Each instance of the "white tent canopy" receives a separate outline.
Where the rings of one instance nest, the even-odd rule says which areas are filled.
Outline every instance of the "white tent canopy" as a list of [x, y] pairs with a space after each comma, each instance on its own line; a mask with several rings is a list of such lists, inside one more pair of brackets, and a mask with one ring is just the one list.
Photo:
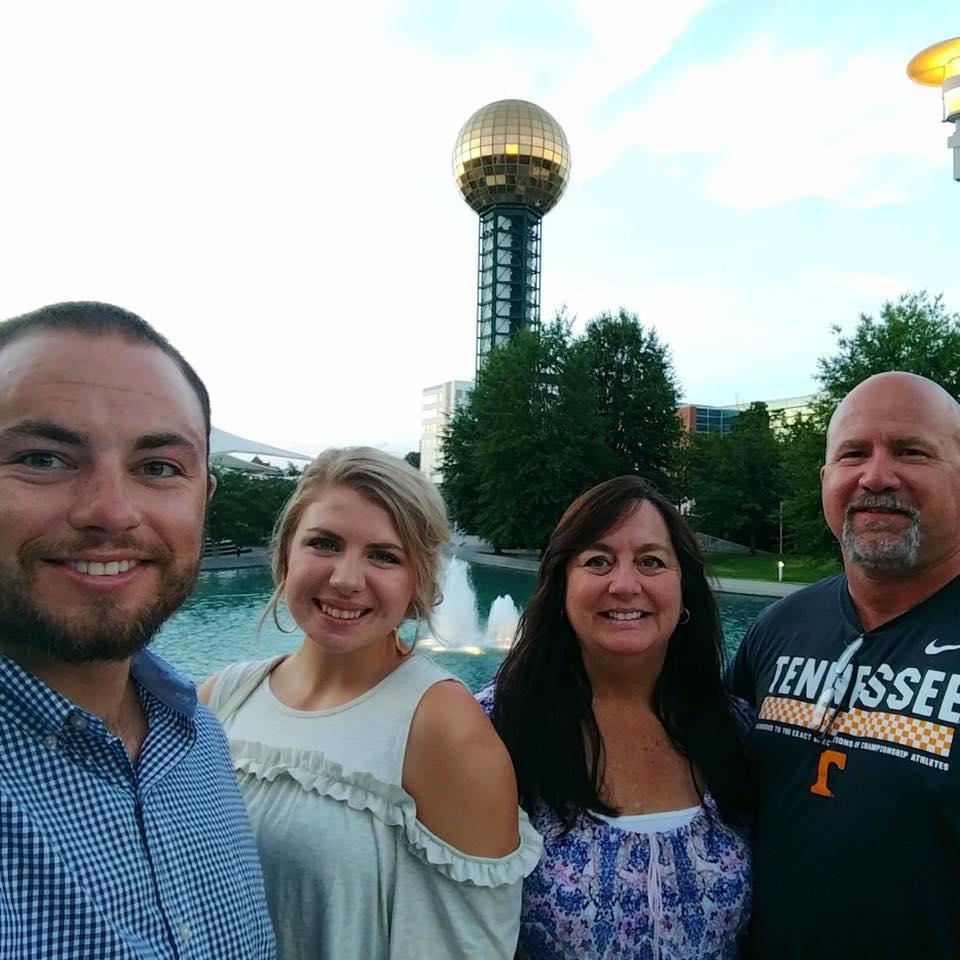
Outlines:
[[245, 454], [267, 456], [297, 461], [307, 461], [313, 459], [309, 455], [280, 448], [261, 443], [212, 427], [210, 438], [210, 458], [214, 459], [224, 455], [239, 454]]

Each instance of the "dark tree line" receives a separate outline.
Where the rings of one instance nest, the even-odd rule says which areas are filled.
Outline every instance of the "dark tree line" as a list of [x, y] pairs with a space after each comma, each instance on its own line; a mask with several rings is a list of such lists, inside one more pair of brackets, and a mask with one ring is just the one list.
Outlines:
[[242, 545], [256, 545], [269, 541], [277, 517], [294, 489], [298, 475], [295, 470], [288, 476], [267, 476], [251, 474], [235, 469], [214, 467], [213, 472], [217, 478], [217, 488], [207, 512], [207, 535], [215, 540], [231, 540]]
[[468, 404], [458, 410], [444, 434], [443, 491], [452, 520], [464, 531], [483, 537], [496, 548], [543, 547], [561, 512], [577, 495], [603, 479], [622, 473], [640, 473], [668, 490], [681, 427], [675, 411], [679, 393], [667, 348], [632, 315], [622, 310], [617, 315], [603, 314], [590, 322], [581, 336], [574, 338], [568, 321], [562, 314], [538, 331], [524, 330], [488, 357]]
[[819, 480], [829, 419], [839, 400], [865, 377], [887, 370], [905, 370], [929, 377], [960, 398], [960, 315], [947, 313], [941, 298], [920, 291], [883, 304], [877, 319], [863, 314], [849, 336], [835, 326], [836, 351], [818, 360], [816, 376], [822, 388], [808, 415], [788, 421], [756, 402], [736, 417], [728, 434], [687, 435], [676, 415], [678, 389], [668, 348], [631, 313], [603, 314], [591, 321], [577, 338], [562, 315], [538, 332], [524, 331], [488, 358], [470, 402], [459, 410], [444, 434], [443, 490], [452, 519], [465, 532], [479, 535], [498, 548], [542, 546], [567, 503], [592, 484], [621, 473], [637, 473], [653, 481], [690, 515], [699, 530], [746, 544], [753, 549], [777, 549], [782, 534], [787, 551], [823, 558], [839, 555], [836, 544], [821, 516]]

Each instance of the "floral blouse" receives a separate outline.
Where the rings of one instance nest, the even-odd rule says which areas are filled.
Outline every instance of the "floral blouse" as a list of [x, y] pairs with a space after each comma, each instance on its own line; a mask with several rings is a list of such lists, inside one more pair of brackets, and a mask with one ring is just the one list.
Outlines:
[[[558, 819], [549, 809], [539, 804], [531, 813], [531, 822], [544, 839], [544, 850], [538, 865], [524, 882], [518, 957], [525, 960], [733, 960], [740, 955], [739, 948], [749, 917], [752, 892], [752, 866], [748, 840], [721, 820], [715, 803], [707, 791], [700, 809], [688, 824], [659, 832], [639, 832], [623, 829], [586, 811], [564, 835]], [[492, 712], [494, 689], [492, 683], [476, 695], [485, 711]]]

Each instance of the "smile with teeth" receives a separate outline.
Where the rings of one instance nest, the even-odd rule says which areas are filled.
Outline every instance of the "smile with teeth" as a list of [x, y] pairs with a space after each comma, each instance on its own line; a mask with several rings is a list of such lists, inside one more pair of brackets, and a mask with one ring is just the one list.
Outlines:
[[369, 611], [365, 609], [360, 609], [348, 610], [332, 606], [322, 601], [316, 601], [323, 613], [336, 619], [345, 620], [354, 620], [360, 618]]
[[646, 611], [605, 611], [602, 615], [609, 619], [620, 621], [638, 620], [648, 616]]
[[137, 559], [106, 562], [88, 561], [67, 561], [66, 565], [77, 572], [94, 576], [114, 576], [118, 574], [127, 572], [137, 565]]

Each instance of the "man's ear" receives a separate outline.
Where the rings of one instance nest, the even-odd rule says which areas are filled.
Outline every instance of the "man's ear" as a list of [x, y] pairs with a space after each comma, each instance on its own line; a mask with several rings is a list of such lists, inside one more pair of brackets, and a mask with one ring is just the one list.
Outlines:
[[212, 498], [217, 486], [217, 477], [212, 473], [208, 473], [207, 490], [207, 503], [209, 503]]

